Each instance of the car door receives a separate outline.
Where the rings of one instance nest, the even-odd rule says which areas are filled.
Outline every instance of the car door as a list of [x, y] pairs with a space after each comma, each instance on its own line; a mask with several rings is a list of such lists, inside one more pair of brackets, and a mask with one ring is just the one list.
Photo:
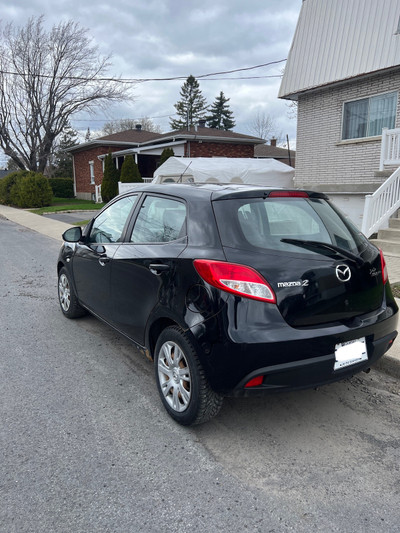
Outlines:
[[177, 262], [179, 256], [187, 246], [186, 226], [187, 209], [184, 201], [174, 198], [148, 194], [143, 200], [131, 233], [125, 243], [121, 244], [116, 251], [113, 260], [111, 278], [111, 291], [113, 306], [113, 322], [118, 329], [140, 344], [144, 345], [144, 333], [149, 317], [157, 305], [173, 306], [175, 299], [179, 297], [180, 289], [177, 285]]
[[100, 213], [92, 222], [89, 233], [86, 237], [84, 244], [78, 244], [73, 260], [73, 273], [78, 296], [81, 303], [93, 312], [108, 321], [111, 321], [110, 284], [110, 277], [112, 261], [116, 251], [120, 245], [123, 232], [136, 201], [138, 195], [132, 195], [117, 200]]

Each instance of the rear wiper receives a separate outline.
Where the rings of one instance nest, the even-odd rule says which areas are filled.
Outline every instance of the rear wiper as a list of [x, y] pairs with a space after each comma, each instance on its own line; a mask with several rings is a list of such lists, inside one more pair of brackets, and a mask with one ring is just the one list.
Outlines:
[[[360, 265], [364, 264], [364, 262], [360, 257], [356, 255], [351, 252], [329, 243], [308, 240], [294, 239], [288, 238], [284, 238], [280, 240], [282, 242], [295, 245], [304, 247], [304, 248], [329, 250], [340, 256], [351, 260], [355, 262]], [[322, 251], [318, 253], [323, 253]]]

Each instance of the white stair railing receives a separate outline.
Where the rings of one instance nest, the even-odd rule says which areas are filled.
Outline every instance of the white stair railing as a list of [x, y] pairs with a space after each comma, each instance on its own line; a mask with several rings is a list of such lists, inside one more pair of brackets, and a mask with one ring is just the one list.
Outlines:
[[101, 191], [101, 184], [99, 185], [95, 185], [95, 201], [96, 203], [100, 203], [102, 202]]
[[362, 231], [368, 238], [381, 228], [386, 226], [390, 217], [400, 208], [400, 167], [371, 195], [367, 195], [365, 199], [364, 211], [362, 225]]
[[[383, 227], [387, 226], [389, 218], [400, 208], [400, 167], [371, 195], [367, 195], [365, 201], [362, 225], [362, 232], [368, 237]], [[383, 128], [382, 135], [380, 162], [379, 170], [383, 171], [385, 166], [400, 166], [400, 128], [394, 129]]]
[[382, 171], [384, 170], [384, 166], [400, 166], [400, 128], [395, 129], [391, 129], [383, 128], [382, 135], [380, 162], [379, 170]]

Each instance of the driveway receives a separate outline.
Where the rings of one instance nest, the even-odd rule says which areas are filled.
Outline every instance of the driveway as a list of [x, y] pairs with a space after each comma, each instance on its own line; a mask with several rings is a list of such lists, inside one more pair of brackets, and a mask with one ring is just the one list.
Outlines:
[[56, 220], [69, 224], [73, 225], [81, 221], [89, 220], [98, 213], [98, 210], [93, 210], [89, 211], [74, 211], [61, 213], [47, 214], [42, 216], [49, 219]]

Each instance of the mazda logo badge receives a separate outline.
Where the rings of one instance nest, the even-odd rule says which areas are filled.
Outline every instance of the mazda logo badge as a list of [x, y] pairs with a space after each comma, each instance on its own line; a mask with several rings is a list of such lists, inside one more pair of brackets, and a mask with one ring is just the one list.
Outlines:
[[336, 267], [336, 275], [339, 281], [344, 282], [346, 282], [350, 280], [351, 276], [351, 272], [350, 268], [346, 265], [339, 265], [337, 266]]

